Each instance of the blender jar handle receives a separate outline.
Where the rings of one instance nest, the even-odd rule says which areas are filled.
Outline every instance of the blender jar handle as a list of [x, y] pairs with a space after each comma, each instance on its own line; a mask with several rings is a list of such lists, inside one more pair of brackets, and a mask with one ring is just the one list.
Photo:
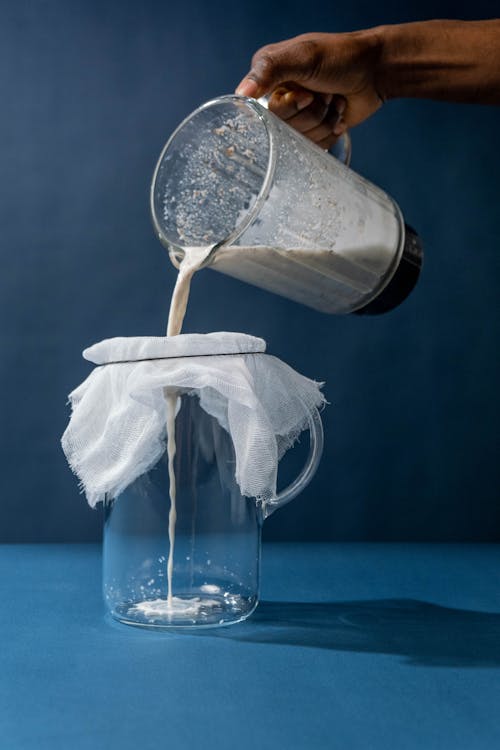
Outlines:
[[263, 516], [264, 520], [271, 515], [274, 511], [288, 503], [293, 499], [309, 484], [317, 469], [322, 455], [324, 439], [322, 421], [318, 411], [315, 407], [309, 416], [310, 445], [309, 454], [306, 462], [301, 472], [293, 482], [286, 488], [277, 494], [276, 498], [268, 501], [262, 505]]

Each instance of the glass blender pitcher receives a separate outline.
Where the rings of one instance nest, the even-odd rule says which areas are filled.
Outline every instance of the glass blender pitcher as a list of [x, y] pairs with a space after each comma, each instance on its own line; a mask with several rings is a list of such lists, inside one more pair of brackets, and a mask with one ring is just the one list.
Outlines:
[[151, 187], [151, 208], [154, 225], [160, 241], [168, 248], [172, 262], [178, 267], [186, 247], [212, 247], [206, 266], [327, 313], [379, 313], [393, 308], [406, 298], [418, 279], [422, 260], [422, 249], [417, 235], [405, 224], [399, 207], [386, 193], [354, 172], [349, 167], [302, 136], [253, 99], [230, 94], [204, 104], [181, 123], [167, 143], [156, 166]]

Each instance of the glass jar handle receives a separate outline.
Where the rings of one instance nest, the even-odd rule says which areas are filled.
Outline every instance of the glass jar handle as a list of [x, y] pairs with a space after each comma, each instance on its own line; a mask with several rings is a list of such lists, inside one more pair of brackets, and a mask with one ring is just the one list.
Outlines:
[[305, 464], [301, 472], [295, 480], [286, 488], [277, 494], [276, 498], [268, 501], [262, 505], [263, 516], [264, 520], [271, 515], [274, 511], [288, 503], [298, 495], [309, 483], [313, 477], [318, 467], [322, 455], [324, 439], [322, 421], [318, 411], [315, 407], [309, 416], [310, 445], [309, 454]]
[[[335, 144], [328, 149], [328, 152], [348, 167], [350, 164], [352, 152], [352, 143], [350, 135], [348, 131], [345, 131], [337, 140]], [[269, 98], [268, 96], [264, 96], [257, 99], [257, 102], [266, 109], [268, 109]]]

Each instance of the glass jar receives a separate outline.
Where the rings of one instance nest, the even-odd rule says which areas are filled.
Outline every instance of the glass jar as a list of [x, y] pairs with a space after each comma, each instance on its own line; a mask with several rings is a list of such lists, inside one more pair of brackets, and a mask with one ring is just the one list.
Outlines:
[[[310, 422], [311, 443], [308, 459], [299, 477], [273, 500], [264, 503], [242, 496], [235, 479], [235, 454], [230, 436], [215, 419], [202, 409], [197, 395], [178, 395], [178, 411], [175, 422], [176, 451], [174, 461], [176, 492], [175, 507], [176, 511], [175, 534], [169, 538], [169, 523], [172, 519], [169, 497], [169, 471], [167, 450], [153, 469], [142, 475], [116, 498], [107, 498], [105, 504], [103, 563], [103, 588], [106, 607], [114, 618], [128, 624], [152, 628], [183, 628], [226, 625], [243, 620], [251, 614], [258, 604], [262, 523], [274, 510], [288, 502], [302, 490], [313, 476], [320, 460], [323, 442], [321, 420], [316, 410]], [[171, 563], [171, 590], [168, 586], [169, 556]]]

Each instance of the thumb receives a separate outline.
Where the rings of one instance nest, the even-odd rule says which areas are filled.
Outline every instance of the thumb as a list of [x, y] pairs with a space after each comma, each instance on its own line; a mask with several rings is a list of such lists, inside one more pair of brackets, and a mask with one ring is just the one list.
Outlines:
[[263, 47], [253, 56], [251, 70], [243, 79], [236, 90], [237, 94], [258, 98], [270, 92], [280, 84], [291, 81], [299, 83], [312, 83], [321, 62], [322, 55], [320, 45], [312, 39], [292, 39], [287, 41]]

